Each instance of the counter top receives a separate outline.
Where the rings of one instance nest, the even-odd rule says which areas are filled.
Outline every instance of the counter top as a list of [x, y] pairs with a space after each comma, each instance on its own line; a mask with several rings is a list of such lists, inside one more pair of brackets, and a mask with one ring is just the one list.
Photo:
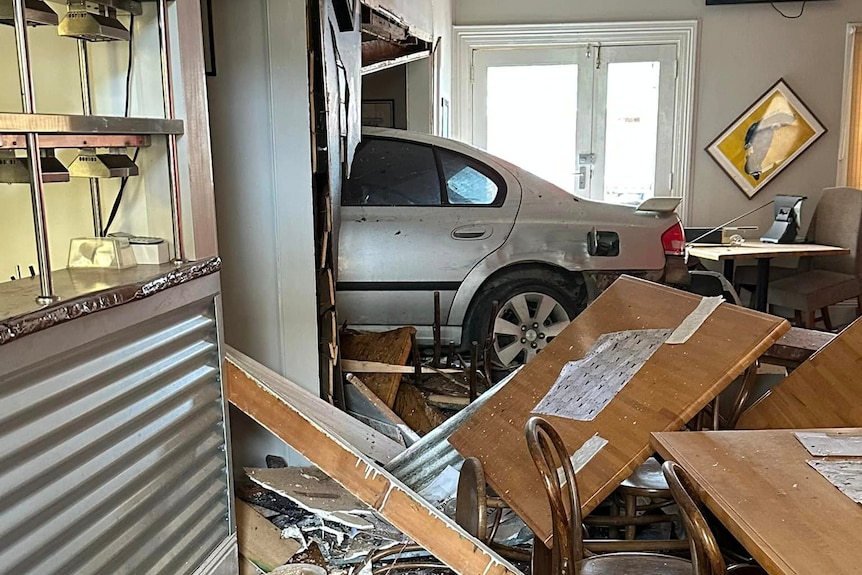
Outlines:
[[10, 342], [61, 323], [148, 297], [181, 284], [218, 272], [222, 266], [220, 258], [215, 257], [182, 264], [140, 265], [122, 270], [94, 269], [71, 269], [58, 270], [53, 273], [54, 292], [61, 299], [48, 305], [42, 305], [36, 302], [40, 289], [39, 277], [27, 278], [0, 284], [0, 346]]

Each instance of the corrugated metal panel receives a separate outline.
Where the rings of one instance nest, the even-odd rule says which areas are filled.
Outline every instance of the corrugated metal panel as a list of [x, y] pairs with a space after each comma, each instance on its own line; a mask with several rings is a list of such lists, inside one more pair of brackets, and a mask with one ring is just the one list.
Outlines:
[[95, 574], [189, 573], [229, 535], [229, 507], [218, 342], [213, 300], [187, 306], [12, 374], [0, 384], [0, 574]]

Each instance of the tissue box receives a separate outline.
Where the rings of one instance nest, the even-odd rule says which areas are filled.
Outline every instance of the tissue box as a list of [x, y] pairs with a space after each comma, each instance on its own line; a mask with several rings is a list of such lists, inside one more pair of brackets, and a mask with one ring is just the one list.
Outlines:
[[68, 263], [68, 268], [85, 268], [122, 269], [133, 267], [137, 264], [132, 248], [127, 239], [123, 238], [76, 238], [71, 240]]

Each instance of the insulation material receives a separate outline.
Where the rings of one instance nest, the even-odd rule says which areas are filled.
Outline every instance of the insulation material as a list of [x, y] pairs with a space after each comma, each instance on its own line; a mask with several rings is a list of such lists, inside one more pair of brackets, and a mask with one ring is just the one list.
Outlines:
[[606, 334], [599, 337], [591, 350], [583, 359], [567, 363], [547, 394], [534, 409], [534, 413], [562, 417], [579, 421], [592, 421], [617, 395], [667, 339], [673, 332], [668, 329], [632, 330]]
[[702, 299], [694, 311], [683, 321], [666, 341], [667, 345], [677, 345], [684, 344], [691, 338], [710, 316], [724, 301], [723, 297], [719, 296], [713, 297], [706, 297]]
[[807, 461], [807, 463], [847, 496], [857, 503], [862, 503], [862, 459], [848, 460], [827, 460], [813, 460]]
[[812, 456], [821, 457], [862, 457], [862, 436], [837, 433], [809, 432], [798, 432], [794, 434], [799, 441], [808, 451]]

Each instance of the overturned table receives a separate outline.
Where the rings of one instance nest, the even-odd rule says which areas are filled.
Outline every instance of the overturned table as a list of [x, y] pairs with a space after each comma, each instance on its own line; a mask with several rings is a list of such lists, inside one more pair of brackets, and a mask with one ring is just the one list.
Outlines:
[[[576, 452], [589, 441], [594, 444], [596, 435], [606, 442], [577, 473], [583, 512], [588, 514], [651, 455], [650, 432], [679, 430], [790, 328], [785, 320], [723, 303], [699, 327], [688, 341], [680, 345], [661, 345], [615, 396], [590, 420], [548, 416], [571, 452]], [[702, 297], [626, 276], [615, 282], [541, 352], [454, 432], [448, 441], [464, 456], [481, 460], [488, 483], [544, 542], [551, 540], [551, 523], [547, 499], [525, 443], [524, 425], [538, 404], [546, 397], [566, 364], [587, 356], [598, 339], [606, 334], [636, 330], [677, 329], [701, 303]], [[595, 378], [596, 387], [615, 375]]]

